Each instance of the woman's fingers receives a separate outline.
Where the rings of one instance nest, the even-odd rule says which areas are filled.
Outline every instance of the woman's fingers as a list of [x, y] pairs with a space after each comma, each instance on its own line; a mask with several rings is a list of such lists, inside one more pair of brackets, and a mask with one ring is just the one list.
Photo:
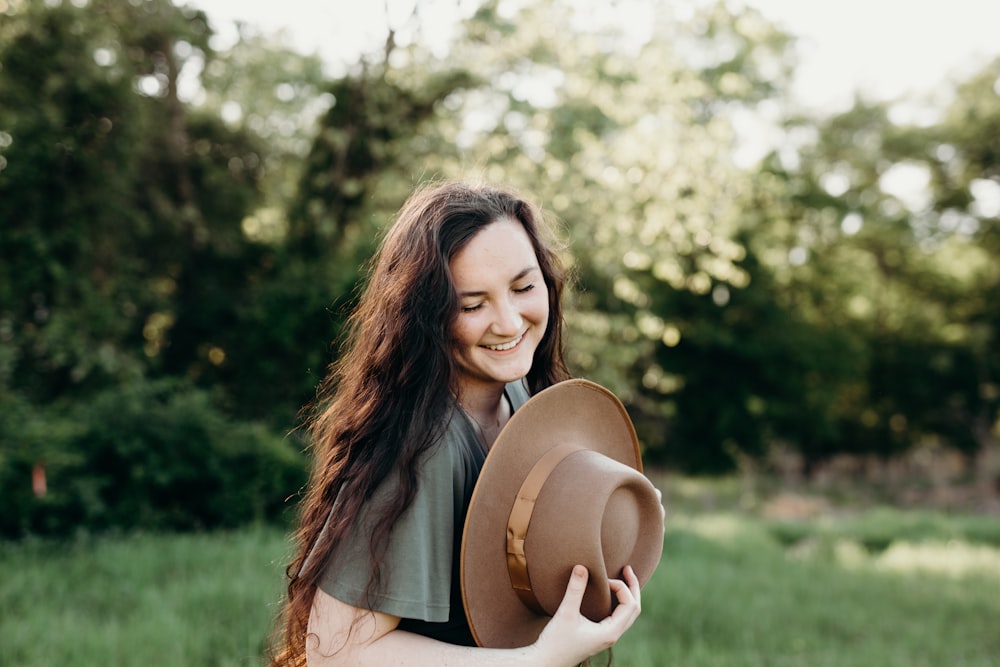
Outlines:
[[626, 628], [636, 619], [641, 611], [641, 588], [632, 566], [626, 566], [623, 573], [624, 580], [613, 579], [609, 581], [610, 587], [618, 602], [616, 607], [610, 618], [627, 617], [628, 621]]
[[574, 566], [571, 576], [567, 585], [566, 593], [556, 613], [579, 615], [580, 609], [589, 576], [589, 573], [586, 567], [578, 564]]
[[638, 578], [631, 565], [627, 565], [624, 570], [625, 581], [628, 585], [634, 596], [638, 598], [640, 594], [641, 587]]
[[577, 564], [573, 569], [565, 594], [554, 616], [546, 626], [535, 645], [542, 656], [547, 656], [540, 663], [566, 661], [567, 655], [575, 659], [571, 662], [577, 663], [614, 645], [624, 632], [630, 628], [640, 614], [640, 585], [632, 566], [625, 567], [622, 579], [609, 579], [608, 584], [618, 604], [610, 615], [597, 623], [591, 621], [581, 614], [580, 609], [589, 576], [588, 568]]
[[661, 517], [665, 519], [665, 507], [663, 503], [662, 497], [662, 493], [659, 488], [654, 487], [656, 494], [660, 507]]

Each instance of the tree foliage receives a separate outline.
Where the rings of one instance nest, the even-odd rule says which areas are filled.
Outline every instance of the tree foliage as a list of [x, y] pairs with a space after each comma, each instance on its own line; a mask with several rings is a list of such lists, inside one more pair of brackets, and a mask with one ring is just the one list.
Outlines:
[[[1000, 216], [998, 61], [960, 85], [937, 122], [919, 126], [902, 123], [893, 104], [859, 100], [850, 111], [830, 117], [796, 117], [784, 99], [794, 67], [794, 40], [752, 10], [717, 1], [680, 17], [662, 3], [468, 3], [453, 42], [431, 46], [419, 4], [369, 53], [331, 77], [317, 57], [298, 53], [280, 39], [243, 25], [236, 44], [216, 49], [208, 16], [165, 0], [9, 1], [0, 26], [0, 389], [7, 427], [0, 456], [23, 513], [4, 531], [63, 530], [72, 522], [123, 527], [125, 496], [150, 499], [133, 513], [150, 525], [178, 527], [187, 513], [198, 526], [227, 524], [204, 506], [237, 491], [221, 471], [209, 485], [218, 492], [183, 508], [170, 497], [186, 493], [186, 466], [204, 449], [204, 473], [239, 468], [265, 498], [250, 502], [253, 517], [276, 514], [275, 497], [294, 494], [301, 442], [267, 434], [289, 432], [337, 349], [331, 347], [381, 234], [415, 183], [435, 178], [478, 177], [512, 184], [542, 203], [575, 277], [567, 314], [569, 359], [574, 371], [609, 386], [627, 402], [650, 460], [692, 471], [724, 471], [777, 445], [801, 452], [810, 467], [842, 451], [892, 456], [932, 440], [973, 453], [997, 437]], [[776, 123], [785, 140], [757, 163], [741, 158], [748, 117]], [[55, 485], [45, 506], [32, 499], [26, 480], [42, 461]]]
[[[48, 447], [26, 451], [24, 438], [77, 407], [98, 409], [100, 392], [117, 386], [139, 388], [153, 378], [176, 378], [207, 386], [226, 380], [225, 370], [255, 348], [239, 332], [241, 313], [256, 281], [268, 270], [268, 249], [247, 239], [240, 228], [244, 216], [262, 201], [263, 146], [251, 130], [227, 127], [219, 117], [193, 110], [177, 93], [181, 74], [194, 58], [211, 58], [205, 15], [158, 0], [140, 2], [96, 1], [84, 6], [56, 3], [9, 4], [0, 42], [0, 131], [3, 169], [0, 173], [0, 218], [3, 222], [0, 270], [0, 323], [5, 351], [0, 356], [0, 396], [6, 404], [36, 406], [25, 412], [24, 427], [4, 434], [3, 458], [14, 468], [48, 465], [51, 480], [66, 479], [64, 466], [76, 465], [74, 455], [49, 451], [60, 443], [73, 450], [75, 441], [57, 437]], [[239, 393], [223, 396], [216, 409], [228, 402], [231, 414], [259, 417], [241, 405]], [[11, 480], [12, 495], [23, 498], [32, 492], [27, 475]], [[39, 516], [36, 528], [64, 523]], [[83, 497], [73, 497], [64, 506], [80, 506]], [[94, 442], [83, 440], [81, 457]]]

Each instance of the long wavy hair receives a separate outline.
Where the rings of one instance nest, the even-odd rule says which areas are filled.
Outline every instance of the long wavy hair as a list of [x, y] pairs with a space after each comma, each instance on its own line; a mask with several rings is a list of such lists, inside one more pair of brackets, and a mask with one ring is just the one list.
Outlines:
[[379, 558], [394, 523], [415, 497], [419, 459], [437, 440], [454, 405], [457, 376], [450, 330], [460, 307], [448, 266], [452, 258], [484, 227], [504, 217], [520, 221], [531, 241], [548, 291], [549, 315], [546, 332], [537, 349], [526, 381], [532, 394], [569, 376], [562, 350], [562, 293], [566, 274], [546, 235], [539, 209], [509, 189], [481, 184], [447, 182], [424, 185], [416, 190], [403, 206], [369, 266], [367, 285], [347, 324], [342, 352], [320, 387], [307, 424], [313, 455], [312, 474], [299, 508], [299, 526], [293, 537], [297, 554], [286, 568], [287, 593], [271, 647], [271, 667], [305, 666], [305, 644], [309, 615], [316, 587], [330, 557], [358, 517], [362, 507], [389, 473], [399, 476], [393, 496], [378, 519], [369, 547], [372, 558], [369, 592], [379, 579]]

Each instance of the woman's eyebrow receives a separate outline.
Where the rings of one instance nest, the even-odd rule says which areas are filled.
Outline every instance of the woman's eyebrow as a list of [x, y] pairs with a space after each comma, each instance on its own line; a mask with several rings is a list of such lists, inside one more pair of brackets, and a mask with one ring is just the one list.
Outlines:
[[[523, 269], [512, 278], [511, 283], [519, 281], [532, 272], [540, 270], [539, 265], [533, 265]], [[460, 297], [477, 297], [486, 295], [488, 293], [483, 290], [470, 290], [458, 293]]]

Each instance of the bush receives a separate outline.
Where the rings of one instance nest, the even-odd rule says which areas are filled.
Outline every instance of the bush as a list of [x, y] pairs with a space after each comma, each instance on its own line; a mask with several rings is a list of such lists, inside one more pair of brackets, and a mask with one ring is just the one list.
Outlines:
[[[226, 416], [208, 392], [174, 380], [134, 382], [103, 391], [64, 414], [56, 408], [33, 408], [22, 400], [0, 410], [0, 419], [11, 444], [4, 446], [4, 477], [0, 477], [8, 497], [13, 497], [12, 516], [4, 515], [0, 530], [6, 537], [32, 533], [52, 535], [113, 529], [184, 530], [235, 526], [280, 518], [287, 498], [296, 492], [305, 479], [305, 463], [295, 440], [277, 435], [258, 424], [235, 422]], [[31, 468], [40, 461], [46, 465], [48, 492], [37, 498], [30, 486]]]
[[76, 458], [67, 445], [80, 430], [76, 421], [65, 417], [62, 411], [55, 407], [45, 410], [39, 409], [19, 394], [0, 389], [0, 489], [3, 493], [4, 511], [0, 513], [0, 537], [16, 537], [29, 532], [53, 532], [45, 525], [52, 519], [46, 508], [57, 498], [51, 493], [37, 498], [33, 489], [33, 471], [36, 466], [58, 468], [74, 465]]

